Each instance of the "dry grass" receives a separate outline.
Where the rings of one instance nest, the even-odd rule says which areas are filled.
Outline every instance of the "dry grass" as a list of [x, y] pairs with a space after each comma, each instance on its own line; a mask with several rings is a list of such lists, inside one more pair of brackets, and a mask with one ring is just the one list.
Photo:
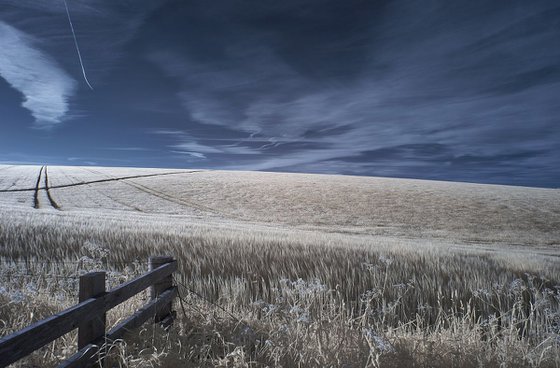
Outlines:
[[[555, 246], [560, 245], [560, 190], [401, 179], [323, 175], [214, 171], [81, 167], [48, 167], [52, 197], [64, 211], [113, 209], [137, 213], [160, 214], [173, 214], [204, 219], [220, 219], [235, 222], [254, 222], [316, 230], [323, 232], [336, 232], [356, 234], [431, 238], [488, 243], [499, 242], [509, 244]], [[40, 167], [15, 166], [0, 170], [0, 190], [34, 187]], [[18, 192], [0, 193], [1, 203], [28, 206], [17, 202], [32, 197]], [[99, 182], [94, 181], [127, 178], [131, 179]], [[43, 208], [48, 208], [48, 203], [43, 203]], [[77, 186], [59, 187], [72, 184]]]
[[[181, 286], [183, 305], [175, 305], [180, 317], [168, 334], [149, 325], [136, 336], [110, 345], [111, 360], [123, 366], [322, 367], [401, 367], [560, 366], [560, 264], [556, 247], [558, 211], [557, 191], [412, 181], [402, 181], [391, 193], [388, 179], [354, 178], [302, 175], [213, 173], [206, 172], [131, 179], [138, 187], [131, 193], [133, 186], [117, 181], [51, 190], [64, 211], [41, 210], [2, 201], [4, 193], [0, 193], [0, 321], [0, 335], [25, 326], [31, 321], [75, 303], [75, 276], [92, 269], [109, 268], [114, 284], [142, 272], [148, 255], [173, 254], [179, 259], [180, 272], [176, 281], [203, 296], [206, 301]], [[51, 365], [74, 350], [75, 335], [70, 334], [20, 364]], [[84, 181], [81, 175], [102, 175], [79, 169], [49, 168], [51, 184], [64, 170], [65, 180]], [[112, 324], [143, 303], [142, 295], [109, 315]], [[476, 236], [495, 243], [482, 245], [461, 242], [481, 222], [487, 225]], [[372, 230], [375, 216], [389, 228], [382, 237]], [[121, 203], [138, 207], [101, 210], [116, 197]], [[512, 246], [505, 240], [518, 234], [513, 221], [519, 221], [519, 229], [527, 233]], [[429, 228], [416, 239], [407, 238], [416, 226]], [[169, 211], [149, 209], [176, 200]], [[81, 190], [80, 202], [73, 199], [71, 190]], [[104, 175], [124, 174], [96, 168]], [[187, 208], [190, 200], [199, 207]], [[104, 198], [96, 195], [106, 189]], [[475, 214], [486, 214], [484, 221]], [[452, 211], [454, 205], [464, 209]]]

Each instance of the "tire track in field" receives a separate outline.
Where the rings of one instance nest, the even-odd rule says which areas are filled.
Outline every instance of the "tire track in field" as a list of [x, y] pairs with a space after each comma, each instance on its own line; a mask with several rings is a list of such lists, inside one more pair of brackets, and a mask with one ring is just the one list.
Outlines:
[[[123, 210], [129, 210], [143, 213], [143, 210], [133, 205], [130, 205], [122, 201], [107, 194], [102, 190], [100, 190], [96, 187], [92, 185], [91, 189], [87, 188], [93, 192], [91, 197], [99, 197], [101, 196], [110, 200], [113, 202], [118, 204], [126, 208], [121, 209]], [[71, 182], [76, 180], [76, 172], [69, 173], [65, 172], [64, 177], [65, 179]], [[82, 167], [80, 170], [91, 173], [91, 171], [87, 169]], [[100, 187], [104, 189], [104, 186]], [[88, 197], [89, 199], [89, 194]]]
[[60, 211], [60, 207], [54, 199], [50, 191], [48, 177], [48, 167], [44, 165], [44, 187], [49, 201], [51, 206], [56, 209]]
[[[143, 192], [161, 199], [189, 208], [194, 208], [200, 210], [204, 212], [209, 212], [216, 215], [222, 216], [225, 214], [218, 211], [213, 208], [202, 205], [189, 201], [172, 196], [165, 193], [157, 190], [132, 181], [123, 181], [123, 183], [133, 187]], [[102, 173], [94, 170], [88, 169], [86, 170], [94, 174], [105, 175]], [[198, 172], [196, 171], [192, 171], [188, 173]]]
[[96, 192], [111, 200], [118, 204], [128, 208], [129, 209], [138, 212], [145, 213], [145, 211], [140, 208], [133, 205], [128, 204], [122, 201], [116, 199], [101, 192]]
[[[140, 208], [133, 205], [128, 204], [103, 192], [102, 190], [97, 190], [93, 187], [92, 189], [95, 193], [98, 196], [102, 196], [120, 205], [125, 207], [130, 210], [143, 213], [145, 212]], [[87, 170], [89, 169], [82, 168], [82, 170], [92, 173], [92, 170]], [[72, 179], [72, 177], [67, 175], [66, 173], [66, 177]], [[107, 175], [102, 175], [105, 176]]]
[[[162, 173], [154, 174], [136, 175], [132, 176], [116, 177], [109, 178], [75, 183], [55, 185], [50, 187], [49, 189], [55, 189], [86, 185], [106, 182], [117, 181], [139, 178], [151, 177], [171, 175], [185, 174], [192, 173], [201, 172], [201, 170], [192, 170], [194, 171], [176, 172]], [[33, 188], [9, 189], [0, 189], [0, 193], [11, 192], [17, 192], [34, 191], [38, 189], [47, 189], [44, 187]], [[100, 173], [98, 174], [105, 175]]]
[[[196, 208], [200, 210], [216, 213], [216, 211], [212, 209], [208, 208], [204, 208], [204, 206], [200, 206], [169, 195], [154, 189], [150, 188], [138, 183], [130, 181], [123, 181], [123, 183], [133, 187], [138, 190], [142, 192], [146, 193], [164, 200], [177, 204], [191, 208]], [[86, 170], [90, 172], [99, 175], [105, 175], [102, 173], [94, 170], [88, 169]]]
[[[40, 208], [39, 199], [40, 184], [43, 171], [46, 168], [43, 165], [40, 169], [39, 173], [34, 190], [33, 201], [35, 210], [36, 209]], [[5, 190], [8, 191], [17, 191], [15, 190]]]
[[159, 198], [185, 207], [191, 208], [195, 208], [205, 212], [209, 212], [214, 214], [221, 215], [221, 213], [212, 208], [188, 201], [169, 195], [165, 193], [132, 181], [126, 181], [122, 182], [133, 187], [143, 192]]

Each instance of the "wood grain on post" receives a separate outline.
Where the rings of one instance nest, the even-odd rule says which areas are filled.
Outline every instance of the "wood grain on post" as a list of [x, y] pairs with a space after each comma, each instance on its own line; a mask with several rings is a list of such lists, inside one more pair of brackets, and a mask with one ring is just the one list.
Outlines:
[[[173, 281], [171, 273], [170, 275], [163, 278], [153, 284], [150, 288], [150, 299], [156, 299], [160, 294], [173, 287]], [[149, 258], [149, 270], [151, 271], [156, 269], [161, 266], [174, 261], [174, 258], [169, 256], [154, 256]], [[156, 310], [155, 318], [155, 322], [159, 322], [171, 315], [172, 311], [172, 302], [169, 302]]]
[[137, 311], [132, 315], [108, 331], [104, 339], [90, 344], [84, 347], [72, 356], [58, 366], [58, 368], [82, 368], [94, 359], [96, 353], [95, 348], [106, 341], [110, 343], [122, 338], [127, 333], [134, 329], [138, 328], [148, 320], [153, 319], [154, 313], [158, 310], [160, 305], [166, 304], [172, 301], [177, 294], [177, 288], [174, 287], [161, 294], [158, 298], [151, 301]]
[[[93, 272], [80, 276], [79, 282], [79, 303], [83, 302], [91, 298], [99, 297], [105, 295], [105, 284], [106, 272]], [[106, 315], [104, 310], [102, 309], [99, 314], [92, 319], [79, 325], [78, 338], [78, 349], [79, 349], [104, 336], [106, 327]]]
[[[0, 338], [0, 368], [9, 365], [67, 333], [79, 327], [132, 297], [155, 283], [153, 281], [168, 277], [172, 279], [171, 274], [177, 270], [177, 262], [173, 261], [127, 282], [95, 298], [91, 297], [78, 304], [56, 314], [46, 318], [9, 335]], [[160, 310], [156, 307], [161, 303], [156, 303], [155, 310]], [[162, 294], [161, 299], [167, 300]]]

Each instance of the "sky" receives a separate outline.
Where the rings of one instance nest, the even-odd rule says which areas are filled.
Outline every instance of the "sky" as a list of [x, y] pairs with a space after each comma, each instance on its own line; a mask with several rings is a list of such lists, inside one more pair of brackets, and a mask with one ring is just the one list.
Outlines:
[[0, 0], [0, 163], [194, 168], [322, 173], [429, 179], [560, 188], [560, 5], [559, 1], [403, 0], [386, 1], [368, 0], [231, 0], [217, 1], [167, 0], [66, 0], [82, 62], [79, 58], [63, 0]]

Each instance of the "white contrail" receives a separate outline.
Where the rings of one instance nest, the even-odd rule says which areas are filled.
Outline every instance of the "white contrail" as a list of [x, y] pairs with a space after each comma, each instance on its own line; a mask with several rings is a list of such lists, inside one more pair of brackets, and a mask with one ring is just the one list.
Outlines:
[[67, 15], [70, 26], [72, 32], [75, 45], [82, 71], [84, 79], [86, 83], [91, 90], [93, 90], [93, 88], [89, 82], [86, 74], [82, 59], [77, 40], [73, 25], [71, 19], [69, 11], [66, 0], [63, 0], [64, 2]]

